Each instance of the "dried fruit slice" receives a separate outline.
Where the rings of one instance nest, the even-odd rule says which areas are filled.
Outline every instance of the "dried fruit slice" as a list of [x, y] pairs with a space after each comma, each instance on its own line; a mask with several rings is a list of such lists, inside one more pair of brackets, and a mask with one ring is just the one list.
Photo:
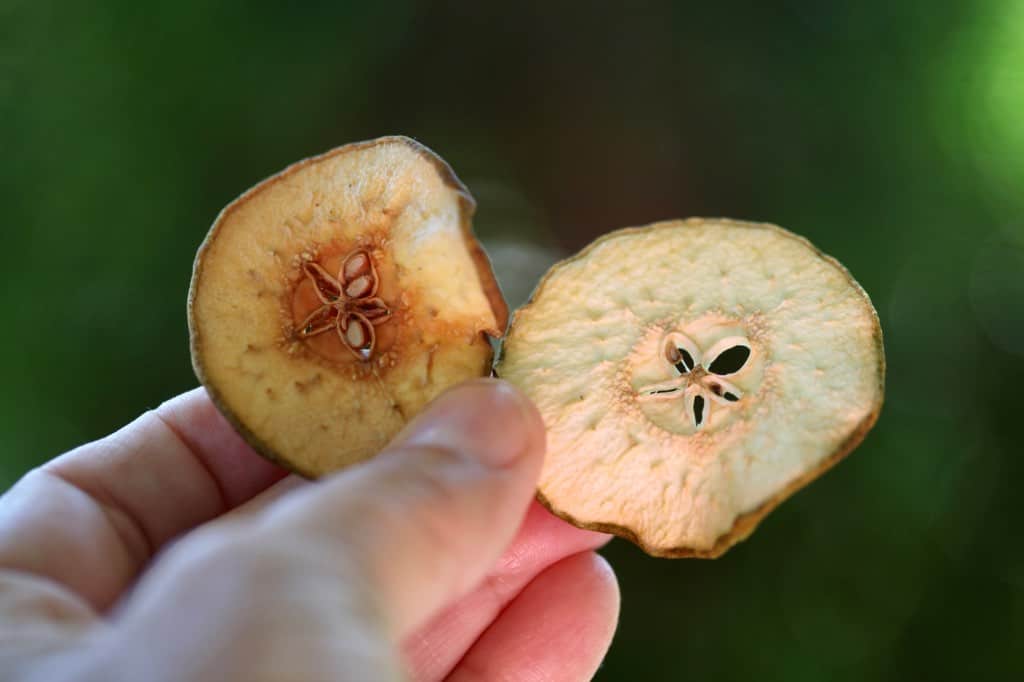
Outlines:
[[548, 425], [548, 452], [539, 486], [539, 499], [555, 513], [581, 527], [612, 532], [632, 540], [652, 555], [714, 557], [746, 537], [769, 511], [851, 451], [875, 423], [883, 400], [884, 360], [879, 320], [866, 294], [841, 265], [795, 235], [773, 225], [694, 219], [621, 230], [596, 241], [575, 257], [553, 267], [526, 306], [516, 312], [497, 367], [497, 374], [523, 388], [537, 403]]
[[423, 146], [407, 138], [391, 137], [342, 147], [294, 165], [249, 190], [222, 211], [197, 254], [188, 305], [193, 366], [219, 408], [258, 451], [305, 475], [315, 476], [370, 457], [434, 396], [452, 384], [489, 373], [492, 349], [488, 336], [498, 337], [507, 323], [507, 309], [485, 255], [472, 235], [470, 224], [475, 202], [447, 164]]

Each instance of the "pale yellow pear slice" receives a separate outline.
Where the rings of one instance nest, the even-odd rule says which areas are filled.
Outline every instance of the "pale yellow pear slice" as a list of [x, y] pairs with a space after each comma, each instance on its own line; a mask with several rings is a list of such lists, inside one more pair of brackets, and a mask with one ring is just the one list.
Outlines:
[[296, 164], [252, 188], [221, 211], [197, 255], [189, 297], [188, 313], [194, 369], [220, 409], [257, 451], [305, 475], [316, 476], [371, 457], [436, 395], [453, 384], [489, 373], [493, 350], [488, 337], [502, 334], [508, 313], [487, 259], [470, 230], [474, 201], [446, 163], [422, 145], [399, 136], [345, 146]]
[[838, 262], [815, 249], [808, 241], [773, 225], [694, 219], [620, 230], [599, 239], [576, 256], [551, 268], [528, 304], [516, 312], [496, 372], [525, 391], [538, 405], [548, 427], [548, 451], [539, 485], [539, 499], [556, 514], [581, 527], [611, 532], [632, 540], [652, 555], [714, 557], [749, 535], [766, 514], [857, 446], [877, 419], [883, 401], [884, 355], [878, 316], [864, 291]]

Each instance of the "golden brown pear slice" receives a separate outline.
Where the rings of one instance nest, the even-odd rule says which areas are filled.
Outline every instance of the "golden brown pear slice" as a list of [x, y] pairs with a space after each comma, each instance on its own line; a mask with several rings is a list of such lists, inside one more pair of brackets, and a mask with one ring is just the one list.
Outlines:
[[879, 320], [865, 292], [839, 263], [818, 251], [808, 241], [773, 225], [694, 219], [621, 230], [605, 236], [550, 271], [526, 306], [516, 312], [497, 369], [499, 375], [524, 389], [538, 405], [548, 426], [548, 453], [539, 484], [539, 499], [556, 514], [581, 527], [612, 532], [634, 541], [651, 555], [715, 557], [748, 535], [769, 511], [851, 451], [876, 421], [883, 400], [884, 358]]
[[188, 313], [194, 369], [219, 408], [259, 452], [305, 475], [316, 476], [370, 457], [446, 386], [489, 373], [493, 350], [487, 336], [499, 336], [506, 326], [507, 310], [486, 257], [470, 231], [475, 202], [447, 164], [425, 147], [404, 137], [390, 137], [346, 146], [295, 164], [251, 189], [221, 211], [197, 255], [189, 297]]

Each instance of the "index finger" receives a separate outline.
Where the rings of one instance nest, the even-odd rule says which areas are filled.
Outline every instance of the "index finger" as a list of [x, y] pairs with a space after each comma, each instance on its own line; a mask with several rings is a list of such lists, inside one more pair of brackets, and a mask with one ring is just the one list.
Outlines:
[[159, 548], [172, 538], [239, 505], [284, 476], [286, 472], [254, 453], [217, 410], [202, 387], [174, 398], [106, 438], [84, 445], [29, 473], [0, 499], [0, 567], [32, 573], [56, 580], [82, 595], [97, 608], [106, 608], [135, 577]]

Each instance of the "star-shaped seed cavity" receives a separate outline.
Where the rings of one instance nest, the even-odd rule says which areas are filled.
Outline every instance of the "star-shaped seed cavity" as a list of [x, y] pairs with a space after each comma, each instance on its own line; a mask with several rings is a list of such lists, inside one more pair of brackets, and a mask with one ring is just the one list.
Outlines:
[[712, 404], [728, 406], [738, 402], [743, 398], [742, 390], [725, 378], [738, 374], [746, 367], [752, 353], [749, 341], [745, 337], [733, 336], [723, 338], [704, 352], [688, 337], [682, 333], [674, 332], [667, 335], [663, 343], [663, 359], [677, 376], [669, 380], [641, 388], [638, 393], [641, 398], [656, 399], [670, 399], [683, 398], [685, 411], [691, 419], [695, 429], [700, 429], [708, 422]]
[[360, 360], [367, 361], [373, 356], [376, 336], [374, 328], [389, 319], [392, 313], [386, 303], [377, 296], [380, 282], [376, 268], [368, 251], [360, 249], [349, 254], [343, 261], [336, 278], [314, 261], [304, 261], [302, 268], [304, 275], [312, 284], [321, 304], [298, 327], [298, 337], [305, 339], [334, 329], [342, 344]]

